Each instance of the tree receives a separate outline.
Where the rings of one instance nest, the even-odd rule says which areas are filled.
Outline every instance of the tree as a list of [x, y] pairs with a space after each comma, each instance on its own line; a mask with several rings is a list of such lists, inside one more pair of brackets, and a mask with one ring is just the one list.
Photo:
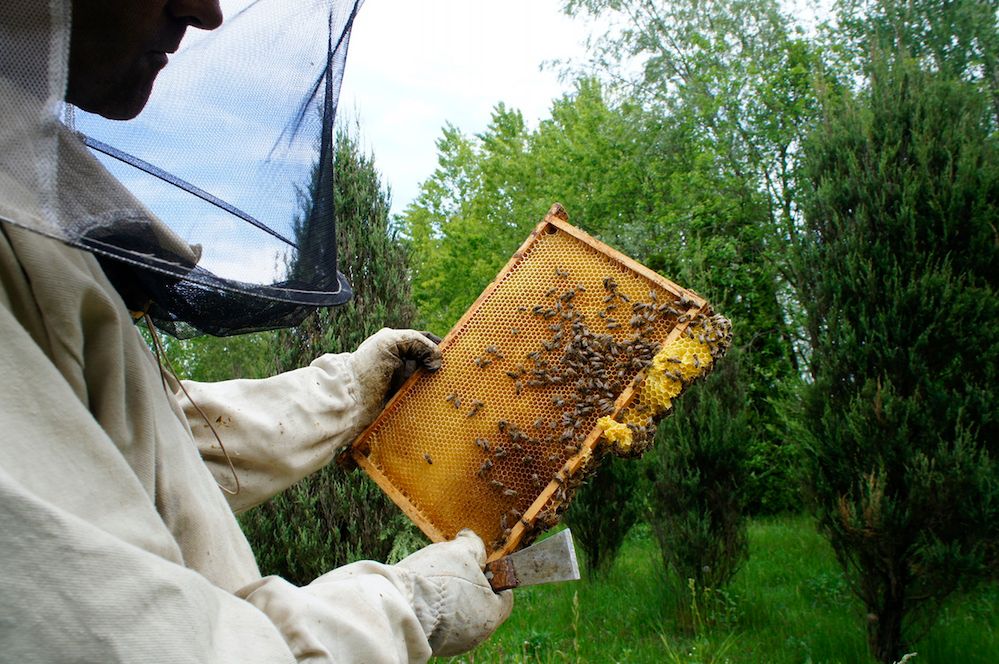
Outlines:
[[562, 4], [569, 15], [598, 15], [615, 27], [594, 40], [585, 69], [610, 82], [615, 93], [640, 105], [647, 114], [645, 135], [649, 151], [665, 157], [648, 161], [649, 186], [641, 194], [656, 201], [643, 236], [661, 239], [646, 261], [651, 267], [704, 294], [735, 323], [735, 345], [748, 359], [734, 380], [746, 388], [750, 431], [751, 499], [748, 507], [756, 512], [778, 512], [800, 506], [791, 478], [796, 454], [796, 442], [780, 437], [780, 418], [773, 404], [778, 393], [796, 385], [805, 368], [799, 358], [807, 350], [794, 287], [798, 280], [785, 256], [800, 239], [799, 188], [800, 144], [816, 116], [815, 80], [824, 78], [818, 51], [773, 0], [728, 0], [664, 2], [660, 0], [567, 0]]
[[996, 19], [996, 4], [990, 0], [954, 0], [946, 2], [939, 0], [837, 0], [838, 26], [834, 38], [850, 68], [863, 75], [870, 74], [871, 55], [877, 53], [894, 53], [902, 49], [925, 70], [973, 84], [991, 105], [993, 129], [999, 124], [999, 24]]
[[806, 240], [794, 261], [811, 278], [801, 285], [812, 347], [812, 382], [803, 392], [798, 428], [806, 455], [804, 479], [821, 531], [828, 537], [855, 593], [867, 608], [868, 642], [877, 660], [892, 663], [931, 626], [942, 600], [996, 572], [999, 546], [999, 416], [995, 407], [999, 343], [999, 299], [995, 296], [999, 262], [999, 156], [987, 101], [974, 84], [923, 70], [902, 54], [872, 65], [868, 91], [828, 98], [823, 122], [807, 145], [806, 172], [810, 188], [805, 206]]
[[[278, 334], [276, 354], [283, 370], [301, 367], [322, 353], [351, 351], [382, 326], [408, 327], [414, 314], [409, 295], [406, 253], [394, 236], [388, 220], [389, 194], [382, 187], [372, 156], [362, 154], [356, 130], [339, 129], [335, 142], [334, 206], [340, 267], [354, 288], [354, 299], [346, 305], [317, 311], [297, 327]], [[331, 464], [243, 516], [241, 522], [257, 554], [263, 573], [279, 574], [294, 582], [306, 583], [329, 569], [360, 558], [383, 560], [400, 557], [422, 542], [412, 525], [376, 485], [361, 472], [348, 473], [336, 464]], [[295, 235], [300, 239], [308, 231], [303, 225]], [[309, 219], [307, 198], [301, 219]]]

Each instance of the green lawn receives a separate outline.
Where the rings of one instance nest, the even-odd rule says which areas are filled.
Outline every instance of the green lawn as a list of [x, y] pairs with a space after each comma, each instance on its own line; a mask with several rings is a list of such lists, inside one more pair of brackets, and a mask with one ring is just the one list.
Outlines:
[[[497, 662], [629, 662], [739, 663], [868, 663], [861, 606], [850, 595], [831, 551], [806, 517], [754, 520], [750, 526], [750, 557], [714, 611], [700, 610], [702, 626], [693, 637], [679, 628], [674, 608], [678, 599], [668, 592], [661, 581], [656, 544], [643, 526], [633, 530], [608, 578], [517, 590], [513, 616], [487, 643], [471, 653], [450, 661], [474, 663]], [[968, 596], [953, 599], [930, 634], [912, 649], [918, 653], [910, 664], [994, 664], [999, 662], [999, 586], [994, 584]], [[689, 594], [681, 599], [690, 606]]]

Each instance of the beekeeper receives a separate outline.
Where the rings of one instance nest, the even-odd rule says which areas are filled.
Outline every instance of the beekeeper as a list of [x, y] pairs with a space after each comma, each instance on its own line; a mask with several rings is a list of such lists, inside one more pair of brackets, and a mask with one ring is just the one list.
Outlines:
[[[128, 119], [142, 111], [156, 78], [188, 27], [212, 30], [223, 21], [217, 0], [6, 0], [0, 7], [0, 372], [5, 392], [0, 404], [0, 655], [4, 661], [373, 662], [421, 661], [470, 649], [486, 638], [511, 612], [511, 594], [494, 594], [483, 575], [484, 549], [480, 539], [467, 531], [450, 542], [431, 545], [394, 566], [362, 561], [333, 570], [303, 587], [261, 574], [233, 513], [258, 504], [325, 464], [378, 414], [393, 376], [410, 359], [432, 370], [441, 364], [437, 346], [417, 332], [381, 330], [352, 353], [323, 356], [305, 368], [261, 381], [231, 381], [217, 384], [179, 383], [165, 376], [136, 329], [128, 305], [130, 268], [144, 256], [154, 256], [171, 284], [187, 277], [167, 268], [177, 262], [195, 276], [199, 250], [182, 242], [155, 219], [57, 118], [64, 101], [109, 118]], [[156, 245], [155, 251], [112, 242], [123, 228]], [[233, 470], [240, 490], [225, 495], [219, 485], [233, 488]]]

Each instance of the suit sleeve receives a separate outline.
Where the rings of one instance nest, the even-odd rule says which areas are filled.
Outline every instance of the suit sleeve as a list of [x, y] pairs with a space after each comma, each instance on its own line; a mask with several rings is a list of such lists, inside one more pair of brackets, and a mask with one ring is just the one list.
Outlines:
[[220, 485], [232, 489], [235, 485], [227, 455], [239, 479], [239, 494], [227, 494], [231, 505], [237, 513], [257, 505], [332, 461], [338, 451], [352, 442], [361, 431], [356, 414], [356, 383], [349, 363], [350, 353], [323, 355], [307, 367], [259, 380], [244, 379], [210, 383], [183, 381], [184, 391], [175, 386], [175, 394], [182, 407], [203, 458]]

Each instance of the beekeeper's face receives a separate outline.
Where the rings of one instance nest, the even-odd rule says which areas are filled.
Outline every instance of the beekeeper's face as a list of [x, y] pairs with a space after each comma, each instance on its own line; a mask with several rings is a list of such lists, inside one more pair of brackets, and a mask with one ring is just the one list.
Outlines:
[[188, 26], [211, 30], [221, 25], [222, 15], [218, 0], [72, 0], [72, 22], [68, 86], [66, 100], [84, 110], [115, 119], [130, 119], [136, 116], [146, 104], [159, 71], [167, 65], [168, 55], [176, 51]]

